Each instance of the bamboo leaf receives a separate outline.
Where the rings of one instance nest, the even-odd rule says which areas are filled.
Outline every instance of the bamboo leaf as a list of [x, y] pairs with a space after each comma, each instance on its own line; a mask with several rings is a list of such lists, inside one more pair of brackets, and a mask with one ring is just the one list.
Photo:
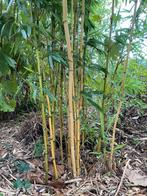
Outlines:
[[61, 63], [67, 65], [67, 63], [61, 55], [57, 53], [53, 53], [55, 54], [52, 54], [52, 57], [56, 62]]
[[90, 105], [92, 105], [99, 111], [103, 113], [103, 111], [100, 105], [99, 107], [99, 103], [98, 105], [94, 100], [93, 102], [92, 97], [93, 93], [95, 95], [99, 95], [103, 94], [99, 91], [92, 91], [90, 92], [82, 92], [82, 93], [88, 102], [92, 104]]
[[87, 41], [87, 45], [88, 45], [92, 47], [97, 50], [100, 54], [105, 54], [105, 51], [102, 49], [101, 49], [104, 45], [105, 44], [97, 39], [93, 38], [92, 38]]
[[51, 55], [50, 54], [48, 57], [48, 63], [52, 70], [53, 68], [54, 70], [53, 59]]
[[2, 26], [1, 31], [1, 37], [5, 37], [9, 38], [11, 34], [14, 21], [14, 19], [10, 20], [7, 21], [9, 22], [7, 22]]
[[88, 103], [92, 103], [90, 104], [93, 105], [96, 109], [102, 113], [103, 113], [103, 111], [101, 107], [95, 102], [91, 99], [89, 98], [86, 99], [90, 102]]
[[64, 58], [60, 55], [62, 54], [56, 53], [49, 53], [48, 59], [49, 63], [49, 64], [53, 70], [54, 64], [53, 66], [53, 61], [55, 61], [55, 62], [63, 64], [67, 66], [68, 65]]
[[106, 74], [107, 72], [106, 68], [105, 68], [98, 64], [91, 64], [93, 65], [89, 66], [89, 68], [94, 70], [101, 71]]
[[92, 97], [93, 95], [100, 96], [103, 94], [101, 91], [84, 91], [80, 93], [83, 94], [81, 95], [88, 97]]
[[0, 52], [0, 66], [9, 66], [13, 68], [17, 67], [16, 66], [16, 63], [14, 59], [12, 59], [12, 58], [1, 51]]

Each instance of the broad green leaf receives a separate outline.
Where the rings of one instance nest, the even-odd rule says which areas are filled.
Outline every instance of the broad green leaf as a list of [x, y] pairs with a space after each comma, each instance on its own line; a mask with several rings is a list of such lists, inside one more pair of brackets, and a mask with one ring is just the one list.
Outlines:
[[2, 93], [2, 91], [0, 91], [0, 111], [7, 112], [11, 112], [15, 110], [16, 105], [16, 101], [13, 99], [9, 100], [5, 98], [5, 97]]
[[67, 63], [63, 57], [62, 58], [61, 54], [57, 53], [49, 53], [48, 60], [49, 64], [52, 69], [54, 68], [53, 62], [56, 61], [54, 62], [60, 63], [66, 65], [67, 65]]
[[15, 79], [11, 79], [13, 80], [2, 80], [1, 82], [2, 86], [2, 90], [3, 92], [8, 94], [12, 94], [16, 93], [17, 89], [17, 83]]
[[16, 67], [16, 63], [15, 60], [10, 57], [9, 57], [5, 55], [5, 58], [8, 63], [10, 67], [15, 68]]
[[7, 66], [5, 67], [9, 66], [13, 68], [17, 67], [16, 66], [16, 63], [14, 59], [12, 59], [12, 58], [1, 51], [0, 52], [0, 67], [3, 66]]
[[66, 61], [65, 61], [61, 55], [57, 53], [53, 54], [52, 53], [52, 57], [56, 62], [61, 63], [67, 65]]

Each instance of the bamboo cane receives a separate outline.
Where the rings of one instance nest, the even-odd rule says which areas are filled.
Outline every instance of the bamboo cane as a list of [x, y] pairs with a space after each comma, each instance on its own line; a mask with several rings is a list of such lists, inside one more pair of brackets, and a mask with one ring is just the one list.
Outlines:
[[81, 127], [80, 122], [80, 114], [82, 110], [83, 102], [83, 97], [81, 95], [81, 91], [83, 91], [83, 76], [84, 78], [83, 71], [83, 48], [84, 42], [83, 38], [84, 34], [84, 25], [85, 9], [85, 0], [82, 0], [82, 8], [81, 25], [80, 42], [80, 64], [78, 72], [79, 70], [79, 93], [78, 91], [79, 97], [77, 109], [77, 128], [76, 133], [77, 131], [76, 135], [77, 139], [76, 140], [76, 155], [77, 155], [76, 159], [77, 175], [80, 175], [80, 125]]
[[60, 154], [62, 164], [63, 162], [63, 112], [62, 108], [63, 98], [63, 69], [61, 64], [60, 69], [60, 73], [59, 78], [60, 76], [59, 81], [59, 104], [58, 102], [59, 106], [59, 112], [60, 128]]
[[50, 135], [51, 148], [52, 162], [53, 160], [54, 174], [56, 180], [58, 178], [58, 174], [56, 162], [55, 157], [55, 152], [54, 137], [55, 137], [54, 134], [52, 122], [51, 115], [51, 109], [49, 97], [46, 95], [46, 99], [48, 108], [49, 117], [49, 121]]
[[48, 178], [48, 174], [49, 170], [48, 163], [48, 132], [46, 124], [46, 120], [45, 111], [44, 100], [43, 89], [41, 69], [40, 64], [39, 52], [36, 48], [37, 67], [38, 71], [39, 86], [40, 90], [41, 105], [42, 121], [43, 130], [44, 146], [44, 152], [45, 150], [44, 154], [45, 158], [44, 157], [45, 165], [45, 181], [47, 184]]
[[73, 109], [73, 75], [74, 77], [73, 68], [73, 60], [72, 49], [70, 41], [70, 37], [68, 25], [67, 20], [67, 0], [64, 0], [62, 1], [63, 5], [63, 20], [65, 35], [67, 47], [68, 60], [69, 68], [69, 73], [68, 90], [68, 118], [69, 118], [68, 122], [68, 126], [70, 138], [70, 143], [71, 155], [71, 159], [73, 174], [75, 178], [76, 176], [76, 170], [75, 153], [74, 135], [74, 126]]

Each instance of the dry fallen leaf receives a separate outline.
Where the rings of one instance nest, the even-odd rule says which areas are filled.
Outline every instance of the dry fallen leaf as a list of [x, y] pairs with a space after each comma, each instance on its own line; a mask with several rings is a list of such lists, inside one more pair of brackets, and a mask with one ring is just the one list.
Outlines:
[[38, 167], [41, 168], [43, 168], [43, 161], [39, 159], [31, 159], [33, 160], [26, 161], [30, 166], [30, 168], [34, 169]]
[[39, 171], [35, 171], [37, 172], [28, 172], [27, 174], [27, 178], [30, 182], [34, 183], [34, 182], [38, 184], [44, 184], [44, 176], [43, 172]]
[[64, 181], [60, 179], [59, 180], [51, 181], [50, 180], [49, 185], [55, 188], [56, 189], [64, 189], [66, 186]]
[[127, 177], [131, 183], [132, 183], [136, 186], [140, 186], [147, 187], [147, 175], [144, 175], [140, 174], [140, 170], [135, 170], [127, 169], [126, 173]]
[[[61, 165], [57, 164], [56, 167], [57, 165], [58, 177], [60, 177], [65, 173], [65, 169], [64, 165]], [[52, 177], [54, 174], [54, 168], [52, 163], [50, 166], [49, 164], [49, 173]]]

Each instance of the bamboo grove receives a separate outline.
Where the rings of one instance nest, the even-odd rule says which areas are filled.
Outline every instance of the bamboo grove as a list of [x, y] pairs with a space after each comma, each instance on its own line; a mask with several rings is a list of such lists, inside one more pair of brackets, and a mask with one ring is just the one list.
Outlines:
[[[145, 11], [145, 1], [138, 0], [132, 1], [130, 20], [128, 29], [121, 28], [121, 23], [120, 8], [122, 4], [127, 6], [130, 2], [128, 1], [121, 1], [73, 0], [49, 1], [45, 0], [41, 1], [34, 0], [30, 1], [12, 0], [7, 3], [2, 0], [0, 2], [0, 28], [1, 32], [0, 51], [0, 61], [5, 63], [0, 67], [0, 78], [1, 84], [0, 89], [3, 89], [4, 81], [8, 78], [7, 85], [11, 92], [5, 92], [5, 95], [0, 94], [1, 100], [0, 107], [2, 111], [13, 111], [16, 107], [16, 102], [20, 99], [24, 98], [22, 102], [29, 100], [33, 101], [41, 112], [42, 120], [44, 147], [44, 157], [45, 179], [47, 183], [50, 166], [48, 162], [50, 156], [54, 167], [54, 178], [58, 179], [58, 173], [56, 164], [56, 152], [57, 148], [56, 135], [59, 134], [59, 143], [60, 159], [62, 163], [67, 163], [74, 177], [81, 175], [81, 151], [88, 136], [83, 125], [88, 119], [88, 109], [93, 106], [96, 110], [97, 120], [99, 124], [98, 131], [94, 138], [95, 142], [93, 150], [102, 154], [104, 158], [109, 160], [109, 169], [112, 170], [114, 162], [115, 135], [120, 113], [125, 99], [125, 82], [127, 75], [127, 71], [130, 58], [130, 54], [134, 46], [133, 40], [145, 35], [145, 18], [139, 18], [141, 13]], [[100, 80], [93, 88], [89, 83], [89, 80]], [[110, 110], [113, 117], [110, 128], [108, 125]], [[56, 126], [56, 120], [58, 116], [59, 133], [57, 133]], [[20, 93], [26, 84], [25, 94]], [[137, 29], [139, 24], [142, 24], [142, 30]], [[119, 66], [123, 69], [122, 74], [119, 73]], [[116, 81], [117, 76], [120, 78], [118, 84]], [[64, 125], [67, 121], [67, 127]], [[21, 81], [18, 85], [18, 80]]]

